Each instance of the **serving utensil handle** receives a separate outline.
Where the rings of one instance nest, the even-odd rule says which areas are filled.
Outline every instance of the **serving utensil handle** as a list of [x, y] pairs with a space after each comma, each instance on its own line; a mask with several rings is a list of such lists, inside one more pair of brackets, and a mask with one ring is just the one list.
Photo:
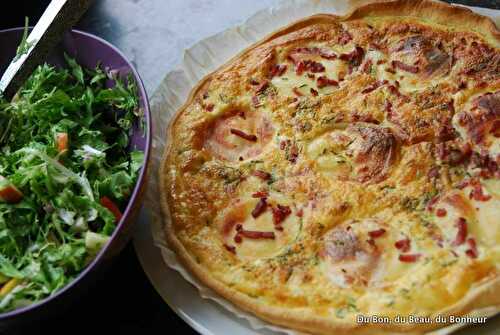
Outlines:
[[29, 77], [37, 66], [44, 62], [47, 56], [62, 38], [64, 33], [71, 28], [77, 22], [90, 6], [93, 0], [52, 0], [35, 26], [27, 38], [25, 45], [25, 49], [20, 53], [19, 52], [10, 64], [0, 80], [0, 92], [3, 92], [4, 98], [10, 101], [24, 83]]

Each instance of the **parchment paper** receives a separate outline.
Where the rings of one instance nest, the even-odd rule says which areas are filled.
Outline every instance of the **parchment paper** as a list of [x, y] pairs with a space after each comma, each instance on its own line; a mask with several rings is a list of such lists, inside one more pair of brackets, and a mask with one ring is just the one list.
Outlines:
[[[193, 87], [206, 75], [215, 70], [239, 52], [281, 27], [302, 18], [319, 13], [329, 13], [341, 15], [348, 13], [354, 6], [367, 1], [315, 0], [283, 0], [277, 6], [259, 11], [242, 24], [200, 41], [184, 52], [183, 62], [177, 66], [174, 70], [167, 74], [151, 99], [153, 128], [152, 167], [150, 186], [147, 192], [145, 205], [152, 219], [152, 233], [156, 246], [160, 248], [166, 266], [178, 271], [185, 279], [197, 288], [203, 298], [210, 299], [218, 303], [238, 317], [248, 320], [253, 328], [257, 330], [265, 328], [281, 333], [298, 334], [298, 332], [269, 324], [240, 309], [218, 295], [202, 284], [184, 268], [166, 242], [163, 227], [164, 223], [159, 198], [159, 183], [158, 172], [166, 142], [168, 125], [171, 118], [184, 103]], [[491, 17], [500, 26], [500, 11], [481, 8], [471, 8], [477, 12]], [[462, 326], [458, 324], [434, 332], [434, 334], [445, 334]]]

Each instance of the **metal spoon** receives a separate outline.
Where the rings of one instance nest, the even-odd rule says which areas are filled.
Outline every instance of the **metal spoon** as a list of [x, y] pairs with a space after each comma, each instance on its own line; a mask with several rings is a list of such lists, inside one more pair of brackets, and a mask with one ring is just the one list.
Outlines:
[[27, 38], [26, 43], [26, 50], [16, 56], [10, 64], [0, 80], [0, 92], [3, 92], [3, 97], [10, 101], [24, 83], [29, 77], [37, 66], [44, 62], [49, 53], [59, 42], [62, 38], [64, 33], [70, 29], [80, 18], [90, 6], [93, 0], [52, 0], [47, 8]]

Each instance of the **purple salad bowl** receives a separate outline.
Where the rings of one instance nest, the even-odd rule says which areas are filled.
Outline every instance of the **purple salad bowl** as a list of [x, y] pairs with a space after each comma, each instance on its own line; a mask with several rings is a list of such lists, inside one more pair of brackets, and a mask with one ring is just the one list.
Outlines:
[[[143, 84], [135, 68], [118, 49], [106, 41], [94, 35], [80, 31], [74, 30], [65, 35], [62, 41], [55, 49], [47, 60], [49, 64], [57, 66], [65, 66], [64, 53], [76, 59], [79, 64], [87, 68], [95, 68], [96, 64], [101, 64], [102, 68], [116, 71], [121, 78], [131, 73], [137, 84], [140, 106], [144, 112], [144, 118], [145, 130], [141, 129], [138, 124], [134, 126], [129, 146], [130, 150], [135, 149], [143, 151], [145, 155], [143, 166], [139, 174], [137, 182], [123, 215], [109, 241], [97, 255], [95, 259], [70, 283], [51, 296], [31, 305], [5, 313], [0, 313], [0, 333], [8, 328], [22, 326], [48, 316], [57, 315], [59, 311], [64, 311], [68, 305], [74, 302], [92, 286], [106, 272], [115, 256], [119, 254], [131, 237], [136, 219], [142, 205], [142, 201], [147, 182], [147, 174], [151, 143], [151, 119], [148, 98]], [[0, 75], [4, 72], [8, 65], [15, 55], [17, 47], [23, 34], [23, 27], [5, 30], [0, 30]]]

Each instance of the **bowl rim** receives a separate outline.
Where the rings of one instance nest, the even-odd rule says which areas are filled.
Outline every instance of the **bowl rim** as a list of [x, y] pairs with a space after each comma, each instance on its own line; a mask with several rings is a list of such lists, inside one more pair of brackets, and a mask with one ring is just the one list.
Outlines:
[[[4, 313], [0, 313], [0, 321], [4, 321], [8, 319], [12, 319], [25, 313], [33, 311], [52, 301], [57, 299], [75, 286], [90, 272], [100, 264], [103, 260], [104, 255], [110, 247], [112, 241], [116, 240], [124, 226], [141, 191], [143, 184], [147, 182], [146, 178], [148, 166], [149, 166], [152, 141], [152, 131], [151, 116], [149, 100], [144, 84], [137, 70], [130, 60], [116, 47], [109, 42], [102, 38], [93, 34], [76, 29], [71, 29], [68, 33], [84, 36], [99, 42], [115, 52], [128, 66], [136, 81], [137, 85], [139, 99], [143, 106], [146, 129], [145, 130], [145, 143], [143, 164], [130, 198], [121, 218], [109, 239], [93, 259], [73, 280], [53, 294], [32, 304], [10, 311]], [[17, 27], [0, 30], [0, 34], [21, 31], [25, 29], [24, 27]]]

